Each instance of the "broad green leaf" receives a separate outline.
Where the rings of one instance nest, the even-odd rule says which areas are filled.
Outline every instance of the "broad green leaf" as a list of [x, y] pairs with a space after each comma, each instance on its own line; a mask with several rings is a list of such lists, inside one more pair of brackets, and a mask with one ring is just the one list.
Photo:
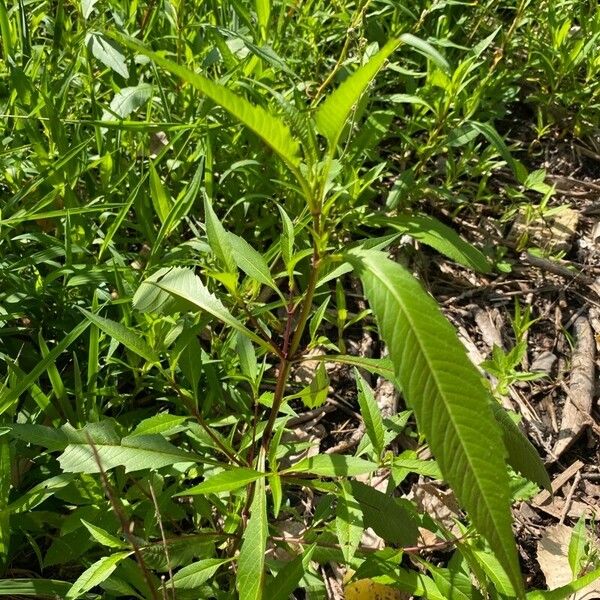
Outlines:
[[205, 193], [204, 200], [205, 226], [209, 245], [225, 271], [231, 273], [237, 273], [236, 263], [233, 258], [233, 252], [231, 242], [224, 228], [213, 209], [210, 200]]
[[392, 39], [365, 64], [360, 67], [350, 76], [320, 104], [315, 115], [315, 122], [320, 133], [327, 139], [331, 153], [335, 149], [341, 134], [354, 106], [358, 102], [368, 86], [382, 67], [387, 59], [400, 43], [399, 39]]
[[399, 36], [400, 41], [410, 46], [429, 59], [444, 72], [449, 73], [450, 67], [445, 58], [429, 43], [409, 33], [406, 33]]
[[476, 369], [469, 360], [450, 323], [444, 318], [435, 302], [408, 271], [378, 251], [355, 251], [347, 256], [353, 263], [362, 281], [365, 294], [377, 319], [381, 335], [386, 343], [406, 400], [415, 413], [419, 429], [426, 437], [443, 475], [453, 489], [481, 535], [485, 537], [509, 575], [520, 597], [523, 589], [516, 547], [511, 528], [510, 493], [505, 457], [506, 451], [499, 426], [491, 409], [491, 400]]
[[436, 567], [432, 565], [428, 564], [428, 568], [440, 592], [449, 600], [483, 600], [481, 593], [476, 589], [467, 575], [459, 572], [453, 572], [448, 569]]
[[370, 387], [364, 380], [356, 368], [354, 368], [354, 375], [358, 390], [358, 401], [362, 418], [364, 422], [366, 431], [378, 457], [380, 457], [384, 448], [384, 431], [383, 422], [379, 408], [375, 399], [373, 391]]
[[153, 363], [159, 362], [159, 357], [146, 343], [139, 334], [122, 324], [100, 316], [78, 307], [79, 310], [85, 315], [88, 320], [96, 325], [101, 330], [109, 336], [125, 346], [125, 347], [146, 360]]
[[127, 546], [127, 544], [115, 536], [109, 533], [105, 530], [81, 518], [81, 522], [90, 533], [95, 540], [99, 543], [110, 548], [117, 549]]
[[178, 590], [192, 590], [198, 588], [212, 577], [222, 565], [231, 561], [231, 559], [225, 559], [210, 558], [194, 562], [184, 567], [175, 574], [172, 579], [165, 582], [164, 587], [167, 597], [170, 591], [173, 585]]
[[[126, 472], [148, 469], [157, 469], [179, 463], [196, 462], [200, 459], [196, 456], [178, 448], [171, 444], [161, 435], [135, 435], [119, 439], [114, 430], [106, 429], [99, 435], [94, 435], [88, 426], [81, 432], [75, 432], [76, 438], [72, 440], [58, 459], [62, 469], [67, 472], [75, 472], [96, 473], [100, 471], [98, 460], [105, 471], [120, 466], [124, 466]], [[92, 439], [93, 448], [86, 438], [86, 431]]]
[[172, 208], [172, 203], [168, 191], [164, 186], [156, 169], [153, 162], [150, 160], [149, 167], [150, 191], [154, 210], [161, 223], [164, 224]]
[[143, 312], [159, 310], [163, 307], [168, 306], [169, 296], [180, 301], [181, 309], [188, 309], [195, 308], [205, 311], [224, 323], [241, 332], [257, 344], [271, 351], [270, 345], [257, 335], [248, 329], [229, 312], [217, 297], [209, 291], [191, 269], [176, 267], [161, 269], [143, 282], [134, 295], [133, 302], [135, 308]]
[[324, 454], [306, 458], [286, 469], [279, 474], [294, 473], [308, 473], [323, 477], [348, 477], [371, 473], [379, 468], [376, 463], [349, 456], [332, 454], [328, 455]]
[[300, 581], [307, 571], [316, 545], [314, 544], [305, 549], [304, 553], [287, 562], [277, 574], [275, 578], [268, 582], [263, 597], [270, 600], [288, 600], [293, 592], [297, 588]]
[[58, 356], [82, 334], [89, 325], [89, 321], [85, 320], [70, 331], [27, 375], [19, 380], [15, 387], [11, 388], [3, 387], [0, 391], [0, 415], [11, 408], [16, 402], [22, 393], [26, 391], [42, 375], [49, 365], [54, 363]]
[[[569, 584], [553, 590], [547, 591], [540, 591], [536, 590], [528, 593], [526, 596], [527, 600], [565, 600], [573, 596], [575, 593], [583, 590], [600, 578], [600, 568], [596, 568], [596, 569], [577, 579]], [[591, 596], [589, 600], [593, 600]]]
[[85, 41], [86, 45], [93, 56], [107, 67], [111, 69], [123, 77], [128, 78], [129, 74], [125, 59], [113, 41], [107, 39], [97, 32], [91, 32], [86, 35]]
[[504, 441], [504, 444], [508, 451], [508, 463], [517, 471], [530, 480], [549, 491], [552, 492], [551, 482], [547, 472], [539, 454], [531, 443], [508, 414], [496, 401], [492, 400], [492, 409], [495, 417], [500, 426]]
[[374, 532], [388, 542], [402, 546], [414, 545], [418, 537], [418, 520], [415, 511], [409, 501], [392, 497], [379, 491], [368, 485], [357, 481], [350, 482], [352, 494], [361, 508], [364, 526], [372, 528]]
[[298, 140], [293, 137], [287, 125], [278, 117], [259, 106], [251, 104], [248, 100], [234, 93], [224, 86], [186, 68], [146, 48], [135, 40], [119, 35], [112, 34], [126, 47], [150, 58], [158, 65], [187, 82], [227, 111], [234, 117], [255, 133], [277, 153], [295, 173], [300, 163], [299, 151], [300, 147]]
[[250, 509], [250, 516], [243, 537], [243, 541], [238, 559], [238, 567], [236, 585], [240, 600], [263, 600], [265, 555], [268, 532], [265, 480], [262, 476], [257, 482], [254, 491], [254, 496]]
[[103, 120], [110, 120], [114, 118], [113, 114], [123, 119], [127, 118], [134, 112], [146, 104], [153, 94], [153, 85], [146, 83], [142, 83], [135, 86], [121, 88], [115, 95], [110, 103], [111, 112], [105, 112], [102, 117]]
[[166, 435], [171, 432], [179, 430], [182, 423], [183, 423], [190, 418], [185, 416], [172, 415], [168, 413], [161, 413], [145, 419], [138, 424], [130, 436], [159, 434]]
[[267, 263], [261, 254], [242, 238], [232, 233], [228, 233], [227, 236], [232, 252], [234, 262], [246, 275], [262, 284], [267, 286], [275, 290], [278, 290]]
[[108, 556], [103, 557], [92, 565], [82, 573], [74, 583], [66, 595], [64, 600], [74, 600], [78, 598], [83, 594], [101, 583], [109, 577], [116, 568], [119, 562], [131, 555], [133, 551], [124, 551]]
[[178, 493], [177, 496], [203, 495], [213, 493], [217, 493], [236, 490], [260, 479], [265, 477], [265, 473], [262, 473], [249, 468], [237, 468], [224, 471], [185, 491]]
[[354, 498], [347, 482], [341, 482], [340, 489], [337, 499], [335, 526], [336, 533], [344, 559], [347, 564], [351, 562], [358, 547], [363, 533], [362, 520], [362, 512], [357, 502]]
[[373, 220], [380, 225], [392, 227], [435, 249], [457, 263], [479, 272], [486, 273], [491, 272], [491, 266], [486, 256], [474, 246], [464, 240], [451, 228], [431, 216], [422, 214], [412, 214], [410, 215], [401, 215], [394, 217], [375, 217]]

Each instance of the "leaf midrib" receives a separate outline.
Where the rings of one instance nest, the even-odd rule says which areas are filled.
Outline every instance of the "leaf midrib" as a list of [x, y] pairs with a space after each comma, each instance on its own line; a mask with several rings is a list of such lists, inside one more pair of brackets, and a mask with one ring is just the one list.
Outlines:
[[[368, 261], [369, 268], [372, 273], [377, 273], [378, 277], [383, 284], [385, 288], [398, 302], [401, 307], [405, 317], [414, 331], [418, 330], [414, 327], [414, 321], [410, 316], [400, 295], [396, 293], [395, 288], [391, 287], [388, 283], [387, 277], [381, 272], [374, 261]], [[435, 369], [432, 369], [432, 364], [427, 354], [423, 349], [423, 345], [418, 336], [414, 336], [419, 350], [428, 366], [431, 376], [435, 380], [437, 390], [442, 390], [439, 384], [439, 379], [436, 374]], [[481, 481], [473, 468], [473, 464], [469, 452], [467, 452], [461, 436], [457, 435], [461, 447], [480, 490], [484, 489], [481, 484]], [[444, 394], [438, 391], [438, 395], [442, 398], [443, 404], [455, 431], [457, 431], [456, 422], [449, 408]], [[488, 513], [492, 518], [493, 522], [497, 525], [497, 521], [486, 498], [486, 494], [482, 493], [479, 495], [488, 509]], [[506, 556], [506, 552], [503, 547], [502, 551]], [[509, 560], [509, 565], [514, 561]], [[511, 558], [507, 554], [506, 558]]]

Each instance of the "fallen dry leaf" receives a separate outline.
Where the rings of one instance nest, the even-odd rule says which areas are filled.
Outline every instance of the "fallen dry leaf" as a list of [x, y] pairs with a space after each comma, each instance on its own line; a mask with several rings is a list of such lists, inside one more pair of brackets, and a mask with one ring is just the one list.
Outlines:
[[[544, 575], [549, 589], [554, 589], [570, 583], [573, 579], [568, 559], [568, 549], [573, 529], [561, 523], [547, 529], [545, 534], [539, 541], [537, 547], [537, 557], [538, 563]], [[569, 600], [592, 600], [600, 598], [600, 579], [584, 589], [571, 596]]]
[[362, 579], [345, 586], [344, 590], [345, 596], [345, 600], [405, 600], [410, 597], [400, 591], [389, 586], [377, 583], [369, 579]]

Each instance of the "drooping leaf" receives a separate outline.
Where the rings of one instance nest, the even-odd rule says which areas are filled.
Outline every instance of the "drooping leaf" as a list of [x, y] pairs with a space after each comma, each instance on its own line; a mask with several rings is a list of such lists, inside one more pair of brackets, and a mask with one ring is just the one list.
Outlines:
[[551, 492], [552, 490], [550, 478], [542, 461], [539, 454], [531, 443], [511, 418], [507, 412], [496, 402], [492, 400], [492, 409], [496, 420], [500, 425], [505, 445], [508, 451], [508, 463], [517, 471], [531, 481]]
[[381, 225], [392, 227], [435, 249], [457, 263], [479, 272], [486, 273], [491, 272], [491, 266], [486, 256], [477, 248], [463, 239], [451, 228], [431, 216], [422, 214], [411, 214], [409, 215], [400, 215], [393, 217], [377, 217], [373, 220]]
[[340, 136], [354, 106], [358, 102], [368, 86], [382, 67], [387, 59], [400, 43], [399, 39], [392, 39], [363, 65], [339, 85], [319, 106], [315, 115], [315, 120], [318, 130], [327, 139], [331, 152], [336, 147]]
[[450, 71], [450, 67], [446, 59], [429, 43], [414, 35], [409, 33], [406, 33], [399, 36], [399, 39], [404, 43], [410, 46], [429, 59], [443, 71], [447, 73]]
[[238, 568], [236, 584], [240, 600], [262, 600], [265, 575], [264, 571], [266, 546], [268, 531], [265, 479], [261, 477], [256, 483], [253, 499], [250, 510], [250, 517], [244, 534], [243, 541], [238, 559]]
[[123, 551], [112, 555], [103, 557], [93, 564], [80, 575], [69, 590], [65, 597], [65, 600], [74, 600], [81, 597], [81, 595], [106, 580], [114, 571], [119, 563], [130, 555], [133, 551]]
[[237, 468], [225, 471], [213, 476], [201, 483], [176, 495], [179, 496], [201, 495], [231, 491], [241, 488], [252, 482], [265, 477], [265, 473], [262, 473], [249, 468]]
[[360, 276], [366, 296], [379, 324], [379, 330], [389, 349], [405, 398], [414, 411], [420, 431], [424, 433], [441, 470], [481, 535], [485, 537], [505, 568], [519, 595], [523, 597], [523, 587], [511, 525], [509, 480], [505, 461], [506, 451], [499, 426], [492, 413], [490, 399], [477, 371], [468, 358], [450, 323], [444, 318], [435, 302], [421, 287], [418, 281], [400, 265], [387, 258], [383, 253], [372, 251], [354, 251], [349, 256]]
[[378, 465], [376, 463], [350, 456], [331, 454], [323, 454], [312, 457], [309, 457], [302, 460], [281, 472], [280, 474], [289, 473], [308, 473], [323, 477], [348, 477], [370, 473], [378, 469]]
[[244, 125], [253, 131], [265, 142], [295, 171], [300, 163], [299, 153], [300, 147], [299, 142], [292, 135], [286, 124], [278, 117], [259, 106], [251, 104], [248, 100], [234, 93], [224, 86], [186, 68], [148, 49], [133, 39], [112, 33], [123, 45], [151, 59], [158, 65], [192, 85], [201, 92], [227, 111]]
[[131, 329], [122, 324], [92, 313], [82, 308], [78, 307], [90, 322], [94, 323], [98, 328], [136, 354], [148, 361], [153, 363], [159, 361], [159, 357], [148, 345], [141, 337], [138, 333], [134, 333]]
[[354, 370], [355, 380], [357, 384], [358, 392], [358, 401], [361, 413], [365, 426], [366, 431], [378, 457], [382, 454], [384, 447], [384, 428], [380, 410], [375, 399], [373, 391], [364, 380], [356, 368]]
[[257, 335], [248, 329], [228, 311], [218, 298], [209, 291], [191, 269], [178, 267], [161, 269], [143, 282], [134, 295], [133, 302], [135, 308], [143, 312], [156, 311], [169, 305], [170, 297], [180, 301], [180, 309], [199, 309], [205, 311], [224, 323], [241, 332], [253, 341], [263, 347], [270, 349], [270, 345]]

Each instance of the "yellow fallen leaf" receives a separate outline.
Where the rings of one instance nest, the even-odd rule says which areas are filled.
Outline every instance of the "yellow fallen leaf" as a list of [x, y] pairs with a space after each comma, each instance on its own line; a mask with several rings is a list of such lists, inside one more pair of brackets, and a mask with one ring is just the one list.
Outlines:
[[386, 585], [380, 584], [370, 579], [361, 579], [345, 586], [344, 590], [345, 594], [345, 600], [404, 600], [405, 596], [398, 590]]

